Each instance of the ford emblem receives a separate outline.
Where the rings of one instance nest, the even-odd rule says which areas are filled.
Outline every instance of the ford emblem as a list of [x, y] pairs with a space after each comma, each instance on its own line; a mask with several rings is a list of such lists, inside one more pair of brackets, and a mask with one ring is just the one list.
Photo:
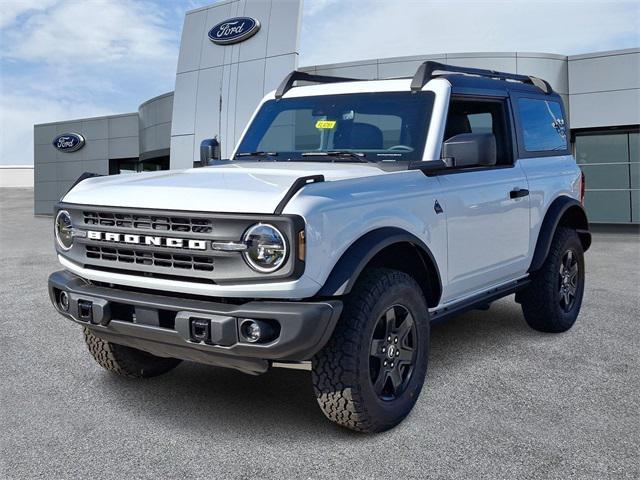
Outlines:
[[67, 153], [74, 152], [82, 148], [85, 144], [85, 140], [83, 136], [77, 133], [67, 133], [56, 136], [52, 143], [55, 148], [60, 151]]
[[260, 28], [260, 22], [256, 19], [249, 17], [235, 17], [219, 23], [212, 28], [208, 33], [209, 39], [214, 43], [221, 45], [227, 45], [241, 42], [251, 37], [257, 33]]

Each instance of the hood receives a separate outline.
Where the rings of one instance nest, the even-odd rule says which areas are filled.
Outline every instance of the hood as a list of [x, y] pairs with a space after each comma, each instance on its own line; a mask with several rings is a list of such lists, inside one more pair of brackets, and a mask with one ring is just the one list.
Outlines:
[[324, 175], [326, 181], [331, 181], [385, 174], [385, 172], [373, 165], [359, 164], [304, 162], [237, 162], [228, 164], [194, 169], [95, 177], [82, 181], [63, 197], [64, 202], [88, 205], [175, 210], [241, 213], [273, 213], [276, 207], [297, 178], [319, 174]]

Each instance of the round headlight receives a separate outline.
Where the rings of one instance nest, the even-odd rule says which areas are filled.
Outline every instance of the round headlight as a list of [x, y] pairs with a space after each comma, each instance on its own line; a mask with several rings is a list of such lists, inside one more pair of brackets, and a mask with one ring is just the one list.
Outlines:
[[55, 234], [56, 240], [61, 249], [68, 250], [73, 246], [73, 230], [71, 218], [68, 212], [64, 210], [60, 210], [57, 214], [55, 221]]
[[256, 224], [248, 229], [243, 238], [243, 242], [247, 245], [247, 249], [243, 253], [244, 258], [251, 268], [262, 273], [270, 273], [275, 271], [283, 265], [287, 256], [287, 246], [284, 237], [279, 230], [268, 224]]

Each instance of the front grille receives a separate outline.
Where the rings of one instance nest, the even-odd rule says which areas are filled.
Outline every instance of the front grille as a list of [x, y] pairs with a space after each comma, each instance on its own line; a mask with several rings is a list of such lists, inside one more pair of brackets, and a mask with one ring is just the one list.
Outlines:
[[145, 215], [130, 213], [120, 213], [89, 211], [82, 211], [84, 225], [94, 225], [132, 229], [178, 232], [211, 233], [213, 229], [213, 225], [211, 220], [206, 218], [190, 217], [180, 217], [156, 215]]
[[[211, 248], [211, 242], [239, 242], [247, 230], [256, 223], [270, 223], [280, 229], [290, 242], [304, 227], [304, 222], [300, 217], [252, 214], [220, 213], [174, 210], [114, 208], [91, 205], [75, 205], [62, 203], [59, 207], [69, 211], [73, 224], [81, 231], [87, 231], [86, 235], [78, 235], [71, 250], [58, 252], [70, 261], [87, 269], [162, 279], [211, 284], [254, 281], [266, 277], [251, 269], [240, 252], [230, 252], [218, 251]], [[301, 273], [303, 265], [296, 263], [297, 254], [292, 250], [286, 266], [275, 273], [268, 276], [270, 280], [288, 278]]]
[[214, 267], [214, 261], [213, 257], [202, 256], [179, 253], [166, 253], [125, 247], [125, 248], [105, 246], [86, 245], [86, 258], [92, 259], [124, 263], [186, 270], [209, 271], [213, 271]]

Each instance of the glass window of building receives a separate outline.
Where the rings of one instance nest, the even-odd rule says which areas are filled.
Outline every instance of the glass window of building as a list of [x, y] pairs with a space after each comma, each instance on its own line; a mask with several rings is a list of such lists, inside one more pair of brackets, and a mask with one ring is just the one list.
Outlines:
[[635, 132], [618, 132], [614, 133], [596, 132], [584, 132], [576, 134], [575, 145], [575, 152], [576, 160], [584, 172], [586, 181], [586, 193], [585, 204], [590, 222], [617, 223], [640, 222], [640, 160], [638, 152], [639, 134]]

